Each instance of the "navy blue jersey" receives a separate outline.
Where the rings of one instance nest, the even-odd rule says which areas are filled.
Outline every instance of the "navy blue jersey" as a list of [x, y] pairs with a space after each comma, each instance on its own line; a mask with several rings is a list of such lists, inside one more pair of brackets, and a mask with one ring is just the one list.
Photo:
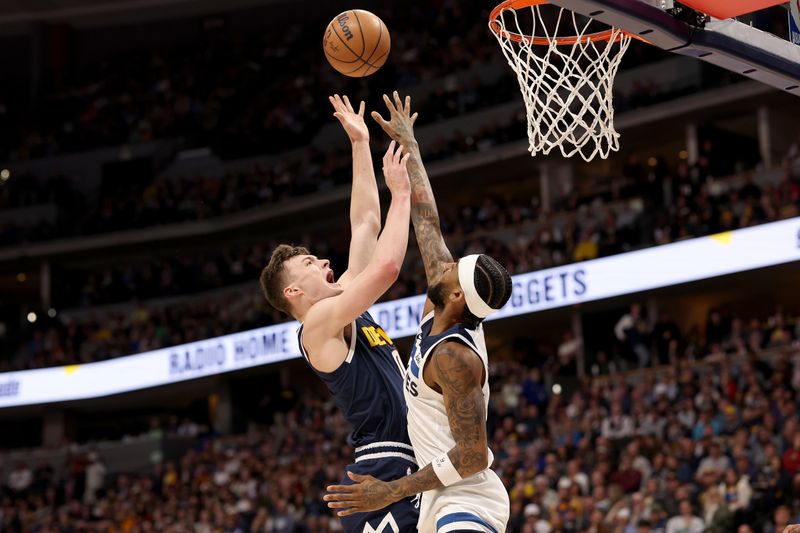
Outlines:
[[[413, 458], [408, 435], [406, 415], [407, 411], [403, 391], [403, 365], [391, 339], [368, 313], [363, 313], [351, 325], [352, 330], [348, 355], [340, 367], [330, 373], [314, 370], [327, 386], [336, 404], [352, 427], [352, 432], [348, 438], [350, 445], [357, 448], [357, 453], [368, 450], [363, 447], [370, 445], [369, 451], [374, 453], [389, 452], [403, 452]], [[301, 353], [309, 361], [302, 342], [303, 325], [297, 330]]]

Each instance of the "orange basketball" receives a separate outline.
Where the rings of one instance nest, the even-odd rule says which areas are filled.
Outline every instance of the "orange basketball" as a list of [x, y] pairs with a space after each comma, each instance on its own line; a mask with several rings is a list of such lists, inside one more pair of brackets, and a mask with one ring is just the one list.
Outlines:
[[389, 32], [386, 26], [380, 18], [370, 12], [362, 10], [348, 10], [335, 17], [328, 26], [325, 32], [323, 40], [323, 47], [326, 57], [333, 68], [344, 75], [352, 77], [363, 77], [374, 73], [385, 63], [389, 53], [391, 42]]

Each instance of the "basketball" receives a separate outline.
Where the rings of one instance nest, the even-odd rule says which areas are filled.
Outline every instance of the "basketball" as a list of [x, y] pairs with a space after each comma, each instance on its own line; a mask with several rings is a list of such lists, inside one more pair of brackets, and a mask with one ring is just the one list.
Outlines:
[[327, 59], [331, 66], [340, 73], [352, 77], [364, 77], [372, 74], [384, 65], [389, 55], [391, 42], [389, 32], [386, 26], [379, 17], [370, 12], [362, 10], [348, 10], [335, 17], [328, 25], [323, 38], [323, 49]]

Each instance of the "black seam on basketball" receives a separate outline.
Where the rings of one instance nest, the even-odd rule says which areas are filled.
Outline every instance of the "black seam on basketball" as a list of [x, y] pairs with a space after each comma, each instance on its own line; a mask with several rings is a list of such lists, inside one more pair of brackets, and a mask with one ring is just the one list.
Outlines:
[[342, 60], [336, 57], [329, 54], [327, 50], [328, 49], [324, 49], [325, 55], [331, 59], [332, 59], [341, 63], [344, 63], [349, 64], [358, 62], [365, 63], [364, 60], [359, 57], [351, 61], [348, 61]]
[[367, 69], [368, 71], [370, 67], [375, 68], [369, 64], [365, 62], [361, 62], [363, 63], [356, 68], [352, 70], [345, 72], [341, 72], [340, 70], [341, 73], [347, 75], [352, 74], [365, 67], [369, 67]]
[[[379, 25], [379, 35], [374, 47], [370, 54], [367, 58], [367, 61], [370, 61], [371, 59], [381, 42], [383, 25], [382, 20]], [[363, 31], [362, 33], [362, 38], [363, 36]]]
[[364, 73], [359, 75], [358, 77], [366, 77], [376, 70], [376, 69], [373, 68], [368, 66]]
[[328, 53], [328, 52], [325, 48], [324, 52], [328, 58], [336, 61], [341, 63], [350, 64], [358, 62], [361, 62], [363, 65], [363, 61], [359, 58], [349, 61], [342, 60]]
[[[362, 65], [355, 69], [347, 72], [342, 72], [342, 74], [347, 75], [353, 77], [364, 77], [368, 74], [365, 73], [368, 72], [370, 68], [370, 65], [363, 63]], [[366, 69], [364, 74], [354, 74], [357, 72], [362, 69]]]
[[345, 47], [352, 53], [366, 64], [367, 64], [372, 67], [378, 68], [366, 61], [359, 55], [354, 52], [345, 41], [334, 28], [334, 32]]
[[[354, 69], [348, 71], [336, 70], [341, 74], [349, 76], [358, 71], [366, 67], [369, 69], [370, 65], [367, 64], [363, 62], [362, 61], [360, 65]], [[359, 75], [357, 76], [350, 76], [353, 77], [362, 77], [365, 75]]]
[[[387, 56], [390, 52], [391, 51], [387, 51], [387, 52], [377, 58], [372, 60], [373, 63], [376, 63]], [[382, 66], [382, 64], [379, 66], [375, 66], [376, 70]]]
[[356, 10], [352, 10], [352, 12], [359, 26], [359, 31], [361, 36], [362, 42], [362, 55], [365, 53], [366, 49], [366, 44], [364, 36], [363, 26], [361, 25], [360, 20], [357, 14]]

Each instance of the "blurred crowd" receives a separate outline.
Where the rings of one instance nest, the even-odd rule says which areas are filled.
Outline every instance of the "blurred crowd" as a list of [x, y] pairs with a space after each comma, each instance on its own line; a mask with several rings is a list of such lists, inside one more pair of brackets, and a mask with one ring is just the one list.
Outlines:
[[[22, 106], [5, 106], [11, 112], [0, 115], [0, 128], [10, 142], [23, 144], [4, 146], [0, 138], [0, 161], [8, 152], [11, 162], [121, 144], [182, 137], [183, 147], [206, 146], [225, 159], [285, 152], [305, 145], [330, 120], [326, 97], [333, 92], [348, 93], [353, 100], [366, 99], [371, 107], [383, 108], [378, 95], [396, 88], [400, 90], [437, 83], [413, 104], [426, 124], [519, 99], [518, 87], [512, 71], [501, 64], [503, 75], [483, 77], [469, 67], [502, 63], [502, 58], [477, 12], [486, 7], [472, 1], [465, 3], [444, 1], [436, 5], [399, 10], [387, 6], [395, 48], [403, 51], [367, 85], [333, 74], [324, 62], [316, 61], [317, 46], [308, 46], [301, 27], [244, 37], [211, 36], [199, 47], [137, 52], [89, 68], [62, 81], [31, 113]], [[142, 175], [132, 184], [116, 179], [89, 193], [74, 186], [81, 177], [16, 175], [0, 179], [0, 207], [22, 207], [45, 204], [55, 206], [56, 214], [44, 220], [25, 222], [15, 219], [0, 220], [0, 246], [206, 219], [325, 190], [347, 181], [349, 174], [349, 149], [345, 147], [324, 152], [311, 149], [220, 177], [196, 175], [176, 179], [152, 178], [155, 169], [137, 171]], [[525, 137], [524, 114], [508, 120], [489, 119], [471, 132], [449, 131], [423, 147], [429, 161], [480, 150]], [[629, 94], [617, 94], [617, 109], [625, 110], [660, 102], [680, 94], [642, 79]], [[665, 57], [663, 53], [650, 46], [636, 45], [627, 54], [623, 69]], [[448, 51], [432, 55], [422, 53], [422, 46]], [[720, 83], [720, 76], [715, 74], [705, 81]], [[463, 42], [478, 43], [467, 49]]]
[[[319, 106], [330, 92], [348, 92], [351, 96], [366, 95], [367, 84], [338, 75], [326, 64], [317, 41], [307, 39], [308, 33], [321, 35], [332, 14], [327, 10], [301, 11], [295, 8], [276, 20], [265, 16], [263, 26], [246, 34], [211, 24], [194, 43], [166, 48], [137, 49], [44, 75], [43, 95], [30, 110], [14, 101], [0, 101], [0, 160], [23, 160], [128, 143], [141, 143], [156, 139], [182, 137], [194, 145], [210, 146], [227, 158], [268, 151], [277, 152], [306, 143], [329, 117], [326, 106]], [[475, 0], [461, 1], [442, 0], [401, 7], [385, 4], [377, 11], [384, 20], [391, 21], [392, 57], [377, 75], [370, 76], [369, 91], [371, 95], [409, 87], [461, 71], [488, 60], [501, 61], [498, 46], [486, 28], [487, 6]], [[516, 84], [506, 78], [490, 90], [481, 89], [481, 98], [470, 95], [471, 83], [459, 88], [445, 81], [429, 103], [438, 112], [422, 114], [439, 118], [508, 99]], [[654, 47], [633, 45], [623, 69], [664, 56]], [[456, 99], [445, 95], [453, 89], [461, 90]], [[302, 21], [286, 27], [286, 18]]]
[[[501, 260], [513, 274], [566, 264], [796, 216], [800, 213], [800, 176], [789, 164], [780, 183], [759, 186], [749, 172], [741, 185], [735, 187], [712, 177], [713, 162], [702, 156], [696, 165], [681, 164], [672, 171], [665, 165], [648, 166], [631, 157], [622, 176], [610, 182], [608, 190], [583, 197], [574, 192], [557, 200], [549, 213], [543, 213], [534, 202], [512, 196], [485, 196], [481, 202], [442, 204], [442, 227], [453, 253], [459, 256], [482, 251]], [[87, 310], [71, 317], [44, 317], [26, 328], [20, 338], [0, 335], [0, 344], [11, 356], [0, 359], [0, 369], [17, 369], [87, 362], [130, 354], [279, 322], [288, 319], [268, 307], [253, 282], [277, 240], [250, 246], [241, 245], [130, 262], [99, 270], [55, 271], [59, 283], [53, 286], [53, 303], [60, 309], [79, 307]], [[388, 300], [425, 292], [424, 272], [416, 245], [412, 242], [399, 280], [383, 297]], [[329, 258], [336, 272], [342, 272], [346, 265], [348, 236], [346, 230], [321, 236], [305, 235], [301, 238], [317, 256]], [[149, 299], [194, 294], [187, 302], [179, 299], [160, 306], [144, 303]], [[92, 311], [93, 306], [134, 301], [133, 306]]]
[[[0, 158], [26, 159], [129, 143], [138, 143], [168, 137], [185, 137], [200, 145], [211, 145], [227, 157], [282, 150], [305, 143], [329, 117], [327, 107], [318, 105], [333, 90], [353, 89], [352, 95], [366, 91], [364, 84], [335, 73], [325, 62], [317, 42], [307, 39], [308, 32], [321, 34], [331, 15], [327, 10], [295, 11], [286, 12], [303, 23], [286, 26], [285, 19], [262, 18], [265, 26], [246, 35], [224, 28], [212, 27], [194, 44], [162, 49], [138, 49], [70, 71], [60, 79], [50, 79], [47, 94], [32, 113], [4, 114], [5, 127], [22, 135], [9, 136], [0, 150]], [[392, 22], [393, 58], [378, 76], [372, 76], [371, 91], [414, 85], [443, 73], [459, 72], [497, 53], [492, 39], [482, 39], [486, 24], [476, 15], [484, 6], [472, 0], [465, 2], [441, 2], [399, 9], [388, 4], [380, 13]], [[433, 55], [422, 53], [422, 46], [444, 51]], [[476, 43], [468, 51], [461, 42]]]
[[[350, 182], [352, 174], [351, 149], [343, 144], [336, 149], [325, 152], [309, 148], [293, 155], [250, 165], [244, 169], [232, 171], [221, 177], [196, 176], [180, 178], [160, 177], [106, 185], [96, 198], [79, 191], [68, 177], [56, 176], [42, 181], [30, 175], [13, 176], [5, 182], [0, 181], [0, 207], [25, 207], [51, 205], [55, 207], [55, 215], [49, 218], [26, 221], [10, 218], [0, 221], [0, 246], [127, 230], [208, 219], [255, 208], [267, 209], [295, 197], [324, 192]], [[457, 131], [435, 137], [424, 149], [426, 161], [432, 162], [468, 153], [487, 150], [494, 146], [525, 138], [525, 117], [520, 113], [504, 121], [490, 119], [469, 136]], [[373, 160], [379, 161], [385, 151], [387, 143], [382, 135], [376, 135], [373, 141]]]
[[[800, 522], [800, 434], [797, 404], [800, 387], [800, 353], [796, 345], [764, 352], [759, 348], [732, 357], [708, 358], [701, 364], [687, 356], [674, 360], [672, 365], [625, 375], [609, 367], [586, 380], [558, 389], [558, 356], [532, 357], [530, 353], [517, 353], [513, 359], [494, 359], [491, 368], [492, 395], [488, 413], [488, 437], [496, 458], [493, 467], [509, 490], [511, 505], [508, 533], [781, 532], [785, 524]], [[220, 438], [184, 421], [180, 434], [199, 435], [193, 448], [177, 460], [157, 461], [149, 474], [107, 474], [101, 457], [72, 458], [63, 476], [54, 476], [52, 465], [19, 463], [1, 483], [0, 531], [38, 533], [92, 531], [133, 533], [138, 532], [306, 533], [342, 531], [339, 523], [321, 501], [325, 486], [339, 480], [354, 451], [346, 443], [346, 425], [331, 401], [311, 394], [289, 395], [269, 425], [253, 426], [247, 435]]]

